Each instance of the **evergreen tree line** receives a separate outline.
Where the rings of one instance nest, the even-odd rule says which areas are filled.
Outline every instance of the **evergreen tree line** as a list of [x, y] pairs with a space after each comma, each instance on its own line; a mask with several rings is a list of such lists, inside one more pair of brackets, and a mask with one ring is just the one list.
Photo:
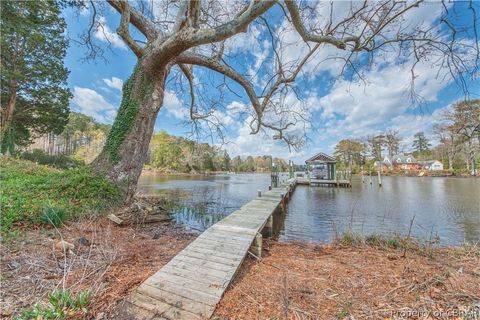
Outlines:
[[107, 135], [112, 125], [101, 124], [94, 119], [81, 113], [74, 112], [70, 112], [67, 123], [60, 134], [48, 133], [37, 137], [24, 149], [28, 151], [36, 150], [40, 150], [49, 155], [66, 155], [89, 164], [99, 154], [105, 143]]

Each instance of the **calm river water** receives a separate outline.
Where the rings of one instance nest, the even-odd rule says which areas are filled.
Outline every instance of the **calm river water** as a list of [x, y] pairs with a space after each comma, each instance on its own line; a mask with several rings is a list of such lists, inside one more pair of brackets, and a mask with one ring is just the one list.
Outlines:
[[[413, 218], [412, 235], [425, 239], [439, 237], [442, 244], [459, 244], [465, 241], [475, 242], [480, 240], [480, 179], [414, 177], [383, 177], [383, 187], [376, 186], [376, 178], [371, 186], [367, 179], [363, 184], [360, 178], [354, 179], [350, 189], [340, 188], [298, 186], [290, 202], [284, 220], [278, 225], [280, 240], [288, 241], [303, 241], [328, 242], [332, 240], [336, 232], [352, 231], [364, 234], [387, 234], [391, 233], [408, 234], [410, 223]], [[166, 195], [176, 203], [170, 210], [177, 223], [183, 224], [192, 229], [201, 231], [237, 209], [256, 197], [258, 188], [265, 191], [270, 183], [270, 174], [250, 174], [195, 176], [153, 175], [149, 174], [141, 177], [139, 190], [145, 193]]]

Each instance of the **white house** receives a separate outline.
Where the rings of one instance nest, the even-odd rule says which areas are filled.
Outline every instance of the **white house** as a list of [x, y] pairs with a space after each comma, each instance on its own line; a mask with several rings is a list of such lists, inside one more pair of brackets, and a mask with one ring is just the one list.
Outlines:
[[440, 161], [436, 160], [432, 160], [428, 161], [422, 161], [418, 162], [421, 164], [423, 170], [432, 171], [441, 171], [445, 168], [443, 168], [443, 164]]

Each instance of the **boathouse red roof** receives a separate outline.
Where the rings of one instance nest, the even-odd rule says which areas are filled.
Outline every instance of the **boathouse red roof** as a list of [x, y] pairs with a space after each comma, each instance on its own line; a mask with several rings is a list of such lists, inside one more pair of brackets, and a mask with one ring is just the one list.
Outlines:
[[336, 161], [333, 157], [326, 154], [322, 152], [319, 153], [305, 161], [306, 163], [315, 162], [334, 163], [336, 163]]

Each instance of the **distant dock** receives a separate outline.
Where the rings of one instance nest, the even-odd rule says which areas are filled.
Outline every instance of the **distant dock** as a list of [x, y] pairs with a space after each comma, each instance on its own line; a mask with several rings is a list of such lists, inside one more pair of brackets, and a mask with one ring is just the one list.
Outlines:
[[343, 179], [341, 180], [329, 180], [317, 179], [313, 179], [306, 177], [298, 177], [296, 178], [297, 184], [303, 185], [318, 186], [337, 187], [341, 187], [350, 188], [351, 186], [351, 182], [352, 181]]

